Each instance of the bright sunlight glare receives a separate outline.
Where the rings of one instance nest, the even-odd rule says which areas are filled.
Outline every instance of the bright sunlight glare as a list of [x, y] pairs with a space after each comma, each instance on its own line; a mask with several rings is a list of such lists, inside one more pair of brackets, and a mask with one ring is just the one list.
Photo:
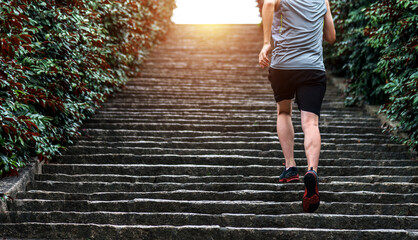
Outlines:
[[261, 22], [261, 18], [259, 16], [259, 11], [256, 5], [256, 0], [176, 0], [177, 7], [174, 11], [172, 21], [177, 24], [257, 24]]

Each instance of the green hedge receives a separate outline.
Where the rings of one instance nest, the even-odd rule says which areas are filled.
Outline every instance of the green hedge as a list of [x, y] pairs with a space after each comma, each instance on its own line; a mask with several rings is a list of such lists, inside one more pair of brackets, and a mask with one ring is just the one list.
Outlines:
[[351, 80], [347, 91], [348, 95], [345, 102], [347, 106], [360, 105], [364, 103], [381, 105], [381, 112], [386, 115], [388, 119], [399, 123], [397, 127], [387, 126], [387, 130], [407, 133], [407, 137], [393, 137], [397, 140], [416, 150], [418, 145], [418, 96], [417, 92], [418, 82], [417, 57], [418, 43], [418, 11], [418, 1], [404, 0], [339, 0], [331, 2], [335, 20], [338, 38], [335, 46], [327, 48], [326, 61], [328, 67], [334, 74], [343, 76]]
[[[418, 46], [418, 0], [330, 0], [333, 15], [337, 34], [337, 41], [333, 46], [325, 45], [325, 54], [324, 58], [328, 69], [335, 75], [350, 79], [345, 104], [349, 106], [367, 104], [382, 105], [380, 110], [389, 119], [399, 123], [397, 127], [387, 126], [386, 130], [406, 133], [407, 137], [393, 137], [416, 151], [418, 146], [418, 96], [417, 92], [418, 86], [417, 54]], [[255, 0], [261, 7], [263, 0]]]
[[40, 160], [48, 160], [62, 149], [64, 144], [71, 144], [71, 138], [79, 134], [78, 128], [110, 94], [118, 90], [126, 83], [128, 76], [136, 76], [139, 72], [139, 65], [150, 48], [166, 33], [175, 4], [175, 0], [144, 0], [140, 1], [122, 0], [4, 0], [0, 2], [0, 162], [0, 176], [16, 173], [16, 169], [23, 166], [28, 158], [37, 155]]

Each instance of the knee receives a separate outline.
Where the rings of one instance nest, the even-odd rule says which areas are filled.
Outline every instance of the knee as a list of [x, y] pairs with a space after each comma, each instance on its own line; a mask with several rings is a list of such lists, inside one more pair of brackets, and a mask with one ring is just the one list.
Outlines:
[[302, 128], [303, 132], [315, 130], [319, 129], [318, 121], [314, 119], [307, 119], [303, 121], [302, 122]]

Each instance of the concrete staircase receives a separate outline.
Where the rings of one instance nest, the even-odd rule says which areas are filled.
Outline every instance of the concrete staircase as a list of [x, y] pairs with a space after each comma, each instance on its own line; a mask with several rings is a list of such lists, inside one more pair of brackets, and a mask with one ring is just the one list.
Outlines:
[[[323, 142], [319, 169], [321, 205], [315, 214], [303, 214], [301, 201], [304, 191], [303, 182], [279, 184], [278, 177], [282, 171], [284, 161], [275, 131], [276, 109], [266, 70], [258, 69], [258, 52], [262, 43], [260, 26], [253, 25], [197, 26], [179, 25], [172, 29], [166, 41], [154, 50], [144, 65], [142, 76], [131, 80], [124, 91], [115, 95], [82, 127], [83, 134], [69, 150], [49, 164], [43, 166], [43, 172], [9, 206], [10, 212], [0, 215], [2, 236], [17, 238], [80, 239], [286, 239], [294, 238], [313, 239], [418, 239], [418, 164], [403, 146], [391, 142], [389, 136], [381, 133], [380, 122], [360, 109], [344, 108], [342, 94], [329, 83], [321, 118], [321, 130]], [[305, 173], [306, 164], [299, 112], [294, 108], [294, 124], [296, 133], [295, 154], [301, 176]]]

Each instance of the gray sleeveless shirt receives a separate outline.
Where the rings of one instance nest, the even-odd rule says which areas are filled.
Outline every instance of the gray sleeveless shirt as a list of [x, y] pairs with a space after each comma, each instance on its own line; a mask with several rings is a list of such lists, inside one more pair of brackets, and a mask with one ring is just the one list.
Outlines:
[[322, 47], [324, 18], [327, 11], [325, 0], [281, 0], [280, 4], [274, 15], [272, 30], [272, 35], [274, 42], [274, 49], [272, 53], [271, 67], [275, 69], [291, 70], [296, 69], [304, 69], [321, 70], [325, 71], [323, 60], [323, 49]]

